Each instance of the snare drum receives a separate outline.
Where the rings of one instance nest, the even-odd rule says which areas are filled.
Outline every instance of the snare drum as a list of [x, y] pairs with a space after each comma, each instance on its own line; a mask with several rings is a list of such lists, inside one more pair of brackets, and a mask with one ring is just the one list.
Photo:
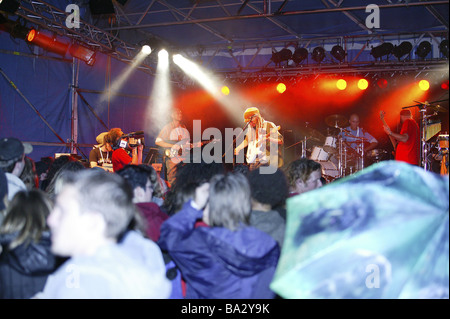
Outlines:
[[310, 159], [316, 161], [327, 161], [329, 158], [329, 154], [326, 152], [320, 147], [315, 146], [312, 151]]
[[441, 134], [443, 135], [439, 135], [438, 139], [439, 143], [439, 148], [442, 149], [448, 149], [449, 147], [449, 135], [447, 134]]
[[322, 161], [318, 163], [320, 163], [322, 167], [322, 174], [325, 179], [329, 182], [339, 177], [339, 171], [335, 164], [330, 161]]
[[337, 146], [337, 138], [332, 136], [327, 136], [329, 137], [326, 137], [325, 143], [323, 148], [326, 152], [331, 153], [333, 153], [337, 151], [336, 144]]

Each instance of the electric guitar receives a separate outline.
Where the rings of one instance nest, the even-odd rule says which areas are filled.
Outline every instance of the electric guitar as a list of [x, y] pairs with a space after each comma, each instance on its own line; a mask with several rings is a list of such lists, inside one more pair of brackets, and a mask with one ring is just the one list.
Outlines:
[[247, 148], [247, 162], [250, 163], [254, 163], [256, 159], [260, 153], [265, 151], [266, 150], [261, 148], [263, 144], [261, 143], [265, 142], [272, 132], [277, 132], [280, 130], [281, 126], [276, 126], [278, 127], [271, 128], [268, 134], [261, 134], [258, 139], [255, 139], [255, 140], [248, 143]]
[[[395, 155], [396, 148], [398, 143], [397, 142], [390, 134], [389, 137], [389, 138], [394, 148], [393, 155]], [[380, 111], [380, 118], [384, 125], [388, 126], [384, 118], [384, 117], [386, 113], [384, 111]]]
[[164, 151], [164, 155], [174, 160], [175, 159], [179, 159], [177, 160], [182, 161], [184, 159], [183, 154], [183, 152], [194, 148], [201, 147], [207, 144], [221, 141], [218, 139], [212, 139], [205, 141], [204, 141], [197, 143], [189, 143], [189, 140], [185, 140], [177, 141], [173, 141], [173, 144], [176, 144], [180, 146], [179, 150], [173, 147], [171, 148], [166, 148]]

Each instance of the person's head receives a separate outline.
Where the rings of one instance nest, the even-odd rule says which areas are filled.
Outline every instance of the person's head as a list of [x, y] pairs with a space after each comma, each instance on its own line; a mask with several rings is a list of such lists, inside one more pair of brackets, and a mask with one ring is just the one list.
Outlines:
[[173, 109], [173, 112], [172, 110], [171, 115], [172, 121], [179, 122], [182, 120], [183, 115], [181, 110], [179, 109]]
[[145, 170], [148, 173], [153, 190], [153, 196], [156, 197], [162, 197], [163, 193], [162, 187], [161, 186], [159, 177], [156, 171], [151, 165], [147, 164], [139, 164], [138, 166]]
[[258, 128], [261, 123], [262, 119], [258, 108], [254, 107], [249, 107], [251, 108], [247, 108], [244, 112], [244, 121], [247, 122], [245, 123], [250, 122], [249, 125], [254, 128]]
[[107, 132], [103, 132], [101, 133], [96, 137], [96, 141], [98, 145], [98, 146], [102, 147], [105, 143], [104, 137], [109, 133]]
[[51, 199], [54, 200], [55, 196], [59, 193], [66, 179], [66, 176], [72, 172], [74, 172], [85, 169], [84, 165], [78, 161], [69, 161], [59, 168], [55, 173], [52, 179], [48, 185], [45, 190]]
[[24, 160], [25, 164], [22, 173], [19, 177], [24, 183], [26, 186], [28, 190], [36, 188], [39, 188], [39, 177], [36, 170], [35, 162], [30, 158], [26, 156], [25, 156]]
[[113, 149], [117, 146], [120, 139], [124, 134], [121, 128], [112, 128], [104, 137], [104, 142], [109, 145], [107, 146], [107, 150]]
[[408, 109], [403, 109], [402, 111], [401, 109], [400, 116], [400, 122], [402, 123], [408, 119], [412, 119], [412, 114], [410, 110]]
[[358, 128], [360, 121], [359, 116], [356, 114], [352, 114], [349, 119], [349, 123], [352, 130], [356, 130]]
[[176, 212], [181, 209], [186, 202], [193, 198], [196, 188], [204, 183], [208, 182], [215, 175], [224, 173], [225, 169], [222, 163], [207, 163], [203, 162], [199, 163], [185, 163], [181, 162], [176, 165], [176, 178], [170, 189], [170, 190], [166, 196], [164, 204], [166, 210], [171, 214]]
[[22, 143], [19, 139], [11, 137], [9, 138], [4, 138], [0, 139], [0, 166], [5, 172], [10, 173], [18, 177], [20, 176], [24, 168], [25, 164], [24, 158], [26, 154], [32, 153], [33, 148], [30, 144], [26, 143]]
[[248, 178], [251, 190], [251, 194], [252, 198], [255, 202], [270, 206], [270, 209], [284, 204], [285, 201], [288, 196], [289, 190], [286, 178], [283, 172], [279, 168], [272, 174], [264, 174], [263, 171], [261, 173], [261, 168], [250, 171]]
[[211, 179], [209, 189], [209, 201], [206, 209], [207, 213], [206, 222], [213, 227], [224, 227], [233, 231], [239, 228], [240, 225], [248, 225], [251, 209], [251, 193], [250, 186], [246, 177], [239, 173], [231, 173], [224, 175], [222, 174], [216, 175]]
[[33, 242], [38, 242], [43, 232], [48, 230], [46, 220], [51, 210], [52, 206], [51, 202], [45, 193], [38, 189], [28, 190], [30, 191], [18, 191], [9, 204], [6, 215], [0, 228], [0, 234], [18, 234], [10, 244], [9, 248], [13, 249], [22, 244], [27, 244]]
[[322, 176], [321, 172], [322, 168], [320, 164], [312, 160], [306, 158], [302, 158], [292, 162], [286, 167], [285, 172], [289, 186], [291, 192], [302, 193], [318, 188], [322, 186], [321, 178]]
[[132, 201], [133, 194], [130, 186], [121, 176], [101, 170], [87, 169], [70, 174], [60, 193], [57, 195], [55, 205], [49, 216], [48, 221], [52, 236], [52, 251], [56, 254], [63, 256], [90, 255], [95, 253], [96, 249], [103, 244], [116, 242], [118, 237], [126, 230], [130, 222], [136, 213], [136, 207]]
[[128, 165], [123, 168], [116, 173], [121, 176], [128, 182], [133, 190], [133, 203], [143, 203], [152, 201], [153, 193], [153, 184], [151, 183], [149, 171], [137, 165]]

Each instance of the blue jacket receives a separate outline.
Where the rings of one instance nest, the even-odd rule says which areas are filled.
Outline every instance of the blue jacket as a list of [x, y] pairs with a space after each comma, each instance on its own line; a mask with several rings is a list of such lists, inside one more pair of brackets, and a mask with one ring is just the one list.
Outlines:
[[158, 243], [162, 249], [167, 251], [180, 269], [183, 277], [186, 282], [186, 298], [230, 299], [235, 298], [243, 299], [256, 298], [272, 298], [276, 295], [268, 288], [275, 271], [280, 253], [278, 244], [271, 236], [253, 227], [244, 226], [234, 232], [222, 227], [195, 227], [196, 221], [202, 218], [202, 211], [192, 208], [190, 201], [184, 205], [183, 209], [171, 217], [162, 224], [160, 238]]

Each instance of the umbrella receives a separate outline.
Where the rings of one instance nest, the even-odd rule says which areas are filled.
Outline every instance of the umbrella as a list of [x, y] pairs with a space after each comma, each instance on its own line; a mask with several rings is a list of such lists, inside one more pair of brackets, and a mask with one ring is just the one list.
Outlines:
[[400, 298], [449, 298], [449, 178], [424, 170], [419, 167], [396, 161], [385, 161], [373, 165], [357, 173], [329, 184], [324, 187], [290, 198], [287, 202], [287, 219], [285, 240], [275, 275], [270, 288], [283, 298], [379, 298], [383, 299]]

